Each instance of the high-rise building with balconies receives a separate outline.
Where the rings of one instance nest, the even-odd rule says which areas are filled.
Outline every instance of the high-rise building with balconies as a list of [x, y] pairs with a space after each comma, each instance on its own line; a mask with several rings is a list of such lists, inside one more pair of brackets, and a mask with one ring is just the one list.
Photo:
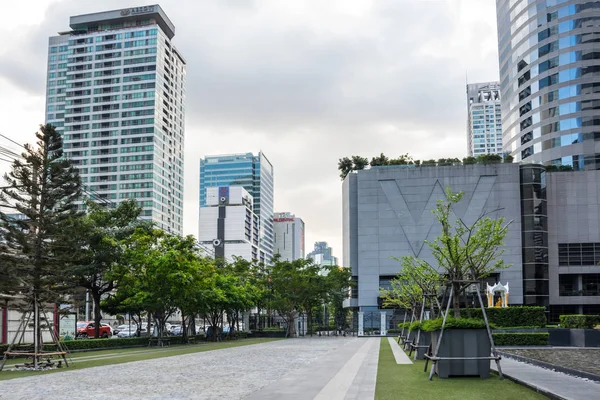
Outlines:
[[498, 82], [487, 82], [481, 83], [467, 84], [467, 100], [468, 114], [467, 131], [468, 155], [476, 157], [485, 154], [503, 154], [502, 137], [501, 111], [500, 96], [500, 87]]
[[143, 208], [142, 217], [156, 223], [158, 227], [177, 234], [183, 234], [183, 163], [186, 63], [182, 55], [171, 43], [176, 29], [159, 5], [152, 5], [74, 16], [70, 18], [70, 29], [49, 38], [46, 104], [46, 122], [55, 126], [63, 134], [65, 155], [78, 167], [86, 190], [113, 204], [132, 198]]

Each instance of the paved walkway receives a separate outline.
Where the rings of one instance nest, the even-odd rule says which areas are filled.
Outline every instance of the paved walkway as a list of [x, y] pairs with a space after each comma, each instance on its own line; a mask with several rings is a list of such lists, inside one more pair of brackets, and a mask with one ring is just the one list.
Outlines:
[[388, 340], [394, 356], [395, 360], [397, 364], [413, 364], [413, 363], [407, 355], [401, 348], [397, 341], [393, 338], [388, 336]]
[[[500, 362], [503, 374], [510, 379], [529, 387], [553, 399], [582, 400], [586, 400], [600, 398], [600, 384], [595, 382], [540, 367], [511, 359], [507, 358], [503, 358]], [[496, 363], [491, 361], [491, 369], [497, 370]]]
[[274, 399], [298, 400], [309, 399], [350, 399], [371, 400], [374, 396], [380, 342], [380, 338], [355, 338], [328, 337], [292, 339], [129, 363], [82, 369], [9, 380], [0, 382], [0, 399], [64, 399], [72, 400], [92, 398], [98, 389], [103, 400], [122, 399], [259, 399], [263, 400]]

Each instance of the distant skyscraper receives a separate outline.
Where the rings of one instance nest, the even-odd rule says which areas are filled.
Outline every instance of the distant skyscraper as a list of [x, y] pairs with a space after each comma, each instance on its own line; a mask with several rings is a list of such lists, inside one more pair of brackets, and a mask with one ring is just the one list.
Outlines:
[[332, 255], [332, 248], [327, 246], [327, 242], [315, 242], [313, 251], [306, 256], [313, 260], [317, 264], [325, 266], [328, 265], [332, 266], [334, 265], [338, 265], [338, 258]]
[[213, 247], [215, 258], [223, 258], [231, 262], [234, 256], [241, 257], [249, 261], [254, 260], [265, 262], [265, 252], [259, 248], [259, 222], [258, 217], [253, 211], [253, 198], [243, 187], [239, 186], [223, 187], [210, 187], [206, 189], [206, 205], [200, 208], [199, 215], [199, 232], [198, 241], [206, 248]]
[[497, 0], [498, 41], [504, 139], [504, 150], [511, 153], [517, 162], [540, 163], [547, 165], [567, 165], [577, 169], [600, 169], [600, 119], [598, 115], [600, 108], [600, 53], [597, 48], [600, 37], [600, 6], [598, 2], [586, 0], [558, 0], [534, 1]]
[[301, 218], [298, 218], [294, 215], [288, 212], [283, 213], [275, 213], [273, 221], [274, 223], [274, 254], [280, 254], [282, 260], [291, 261], [305, 258], [305, 225]]
[[273, 167], [263, 153], [259, 152], [256, 156], [251, 153], [213, 156], [207, 156], [200, 161], [200, 207], [207, 206], [207, 187], [240, 186], [244, 187], [253, 198], [254, 203], [253, 208], [255, 214], [259, 217], [260, 225], [259, 247], [265, 251], [267, 262], [271, 259], [273, 252], [274, 231], [273, 227], [274, 181]]
[[143, 208], [142, 217], [156, 223], [159, 227], [177, 234], [183, 234], [183, 161], [186, 63], [181, 54], [171, 43], [176, 29], [159, 5], [151, 5], [70, 17], [70, 30], [49, 38], [45, 121], [55, 126], [63, 134], [65, 155], [78, 167], [83, 184], [100, 198], [116, 203], [133, 197]]
[[481, 83], [467, 84], [468, 126], [467, 138], [468, 146], [468, 155], [476, 157], [483, 154], [503, 154], [501, 115], [500, 88], [498, 82], [487, 82]]

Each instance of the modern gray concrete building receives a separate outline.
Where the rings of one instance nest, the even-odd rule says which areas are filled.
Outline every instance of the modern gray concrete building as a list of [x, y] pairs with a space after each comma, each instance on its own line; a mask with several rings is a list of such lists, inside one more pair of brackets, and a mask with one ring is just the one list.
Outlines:
[[600, 171], [583, 171], [579, 172], [555, 172], [547, 174], [548, 235], [550, 287], [550, 299], [551, 311], [555, 314], [600, 314]]
[[546, 165], [568, 165], [577, 170], [600, 169], [600, 137], [598, 111], [600, 107], [600, 55], [597, 44], [600, 37], [600, 2], [584, 0], [497, 0], [498, 41], [501, 89], [503, 140], [504, 150], [514, 156], [515, 161], [538, 163]]
[[142, 218], [153, 221], [158, 227], [177, 234], [183, 234], [183, 149], [184, 141], [186, 61], [172, 43], [176, 28], [159, 5], [152, 5], [74, 16], [70, 18], [69, 30], [49, 38], [45, 119], [63, 134], [65, 154], [79, 170], [86, 192], [114, 205], [126, 199], [134, 199], [143, 207]]
[[468, 112], [467, 131], [468, 155], [476, 157], [485, 154], [503, 154], [502, 137], [501, 112], [500, 87], [499, 82], [484, 82], [480, 83], [467, 84], [467, 104]]
[[425, 240], [433, 241], [439, 234], [441, 227], [432, 213], [437, 201], [445, 198], [445, 187], [464, 192], [463, 200], [453, 208], [454, 215], [469, 224], [483, 213], [498, 210], [491, 215], [511, 221], [505, 241], [504, 261], [512, 266], [489, 277], [489, 281], [499, 281], [510, 286], [510, 305], [547, 305], [551, 320], [557, 320], [559, 314], [579, 312], [600, 313], [600, 230], [598, 226], [600, 209], [600, 173], [596, 171], [546, 172], [545, 167], [538, 164], [501, 164], [477, 165], [439, 167], [390, 166], [373, 168], [349, 174], [343, 182], [343, 248], [344, 265], [350, 266], [356, 286], [345, 305], [357, 311], [372, 312], [380, 309], [379, 296], [380, 288], [389, 288], [390, 282], [401, 269], [399, 262], [391, 258], [412, 255], [437, 265]]
[[439, 200], [445, 198], [445, 187], [451, 187], [453, 191], [464, 191], [464, 198], [454, 209], [455, 215], [471, 224], [483, 213], [502, 208], [493, 215], [512, 221], [506, 239], [505, 262], [513, 266], [500, 272], [499, 281], [510, 283], [510, 297], [512, 303], [523, 304], [523, 276], [522, 271], [519, 166], [515, 164], [499, 164], [495, 165], [481, 165], [409, 168], [404, 166], [390, 167], [377, 167], [349, 174], [343, 183], [343, 227], [344, 265], [349, 266], [357, 283], [356, 298], [350, 300], [350, 305], [362, 311], [377, 311], [380, 287], [385, 288], [400, 270], [400, 262], [391, 258], [412, 255], [424, 259], [432, 265], [437, 265], [425, 240], [434, 240], [439, 234], [441, 228], [432, 212]]

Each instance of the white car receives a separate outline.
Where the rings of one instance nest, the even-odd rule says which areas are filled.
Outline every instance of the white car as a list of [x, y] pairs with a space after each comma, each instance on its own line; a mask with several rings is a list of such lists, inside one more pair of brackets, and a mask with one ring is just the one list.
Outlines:
[[113, 330], [113, 334], [117, 335], [120, 332], [129, 329], [130, 325], [133, 328], [137, 326], [134, 324], [128, 325], [130, 324], [123, 324], [125, 325], [120, 325]]

